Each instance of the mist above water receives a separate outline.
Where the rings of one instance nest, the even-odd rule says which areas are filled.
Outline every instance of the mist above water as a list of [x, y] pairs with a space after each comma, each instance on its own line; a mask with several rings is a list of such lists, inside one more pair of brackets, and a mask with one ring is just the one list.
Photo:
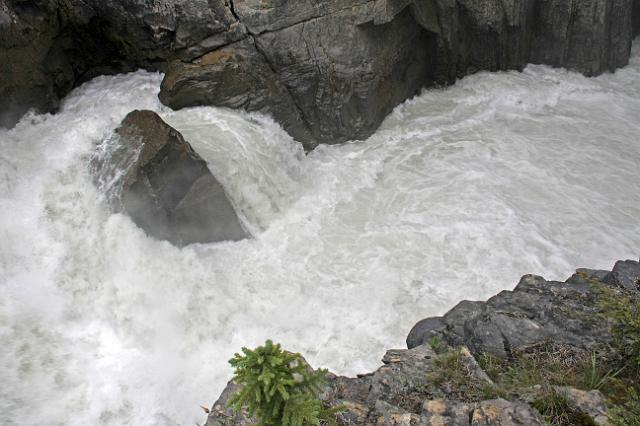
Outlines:
[[[270, 118], [217, 108], [195, 108], [174, 112], [157, 102], [160, 74], [141, 72], [92, 80], [68, 96], [59, 115], [29, 115], [12, 131], [0, 131], [0, 342], [0, 423], [4, 425], [120, 425], [125, 424], [190, 425], [205, 418], [198, 405], [211, 405], [231, 376], [226, 361], [243, 345], [252, 346], [271, 338], [303, 354], [313, 364], [347, 375], [376, 369], [386, 348], [401, 347], [412, 325], [424, 317], [441, 314], [463, 299], [482, 299], [515, 285], [522, 274], [535, 273], [563, 280], [577, 267], [608, 268], [619, 258], [637, 258], [640, 253], [640, 47], [636, 44], [631, 66], [594, 79], [542, 66], [530, 66], [522, 73], [481, 73], [464, 79], [451, 88], [428, 91], [398, 107], [369, 141], [320, 147], [308, 156]], [[88, 165], [97, 145], [107, 138], [130, 110], [153, 109], [180, 131], [210, 165], [256, 238], [240, 242], [190, 246], [180, 249], [148, 237], [124, 215], [110, 213], [104, 195], [93, 186]]]

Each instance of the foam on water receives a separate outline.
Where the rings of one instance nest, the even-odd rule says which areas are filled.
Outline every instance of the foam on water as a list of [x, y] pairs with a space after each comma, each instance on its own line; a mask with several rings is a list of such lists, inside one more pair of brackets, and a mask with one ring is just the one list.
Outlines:
[[[143, 72], [95, 79], [69, 94], [59, 114], [27, 116], [13, 131], [0, 131], [0, 342], [0, 423], [4, 425], [54, 425], [191, 424], [204, 418], [198, 404], [211, 405], [232, 373], [225, 361], [243, 345], [255, 345], [270, 337], [301, 353], [313, 363], [347, 375], [374, 369], [386, 348], [401, 347], [411, 326], [421, 318], [442, 313], [462, 299], [479, 299], [514, 285], [523, 273], [535, 272], [554, 279], [566, 278], [576, 266], [609, 268], [617, 258], [637, 258], [640, 251], [640, 59], [637, 45], [630, 67], [594, 79], [542, 66], [530, 66], [522, 73], [476, 74], [447, 89], [429, 91], [397, 108], [369, 141], [320, 147], [308, 156], [269, 118], [216, 108], [196, 108], [173, 112], [161, 106], [156, 98], [161, 75]], [[102, 195], [92, 185], [87, 163], [96, 148], [131, 109], [154, 109], [184, 134], [209, 163], [256, 236], [255, 240], [179, 248], [146, 237], [125, 215], [110, 214]]]

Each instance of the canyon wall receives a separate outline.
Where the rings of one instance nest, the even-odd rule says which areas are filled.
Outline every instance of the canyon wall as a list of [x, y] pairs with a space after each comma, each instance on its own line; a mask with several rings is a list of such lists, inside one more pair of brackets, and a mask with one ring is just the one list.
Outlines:
[[592, 76], [627, 65], [632, 38], [640, 27], [640, 2], [636, 0], [196, 0], [149, 1], [137, 0], [0, 0], [0, 125], [11, 126], [30, 107], [42, 111], [55, 111], [60, 98], [76, 85], [97, 75], [141, 68], [166, 71], [160, 94], [161, 101], [174, 109], [206, 104], [268, 113], [309, 150], [319, 143], [335, 143], [368, 137], [395, 106], [426, 87], [453, 83], [457, 78], [481, 70], [521, 69], [528, 63], [539, 63], [568, 68]]

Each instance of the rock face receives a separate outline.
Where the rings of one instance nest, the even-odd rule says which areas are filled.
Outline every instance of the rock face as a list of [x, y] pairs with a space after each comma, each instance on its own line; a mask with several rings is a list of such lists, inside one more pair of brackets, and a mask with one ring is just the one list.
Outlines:
[[117, 130], [114, 138], [105, 142], [94, 159], [92, 165], [98, 185], [104, 189], [115, 209], [126, 211], [138, 226], [154, 237], [168, 240], [177, 245], [241, 239], [248, 237], [222, 187], [208, 169], [207, 164], [191, 147], [176, 130], [169, 126], [153, 111], [136, 111], [128, 114]]
[[[568, 369], [579, 354], [589, 356], [591, 350], [604, 349], [613, 339], [597, 311], [598, 286], [604, 286], [614, 295], [640, 297], [640, 261], [621, 261], [610, 271], [580, 269], [564, 283], [548, 281], [533, 275], [524, 276], [514, 291], [505, 291], [486, 302], [462, 302], [443, 317], [423, 320], [414, 327], [407, 339], [409, 350], [388, 350], [378, 371], [352, 378], [329, 375], [327, 388], [321, 397], [327, 406], [341, 406], [345, 409], [336, 417], [340, 425], [462, 425], [466, 426], [495, 425], [511, 426], [547, 424], [533, 407], [547, 390], [538, 385], [531, 387], [530, 376], [524, 381], [524, 387], [509, 393], [510, 401], [495, 397], [496, 385], [478, 362], [487, 355], [506, 358], [504, 362], [510, 362], [523, 354], [537, 360], [546, 355], [558, 361], [564, 356], [563, 369]], [[552, 390], [566, 400], [567, 410], [584, 424], [609, 425], [606, 400], [600, 391], [556, 386]], [[256, 422], [245, 413], [234, 413], [227, 403], [240, 385], [230, 382], [208, 415], [206, 426], [250, 425]], [[497, 360], [484, 366], [495, 368]], [[507, 393], [503, 388], [498, 394]], [[458, 347], [454, 353], [450, 347]]]
[[164, 103], [176, 109], [193, 105], [216, 105], [270, 113], [309, 150], [319, 143], [335, 143], [369, 136], [394, 106], [428, 86], [452, 83], [458, 78], [479, 70], [521, 69], [528, 62], [563, 66], [591, 75], [613, 70], [628, 62], [632, 35], [640, 29], [640, 8], [638, 0], [310, 0], [172, 0], [164, 2], [139, 0], [0, 0], [0, 54], [3, 79], [0, 83], [0, 113], [3, 125], [11, 125], [30, 105], [46, 111], [55, 109], [58, 99], [79, 82], [98, 74], [140, 67], [167, 70], [160, 97]]
[[189, 61], [213, 49], [244, 37], [244, 28], [238, 24], [223, 0], [177, 0], [157, 1], [133, 0], [0, 0], [0, 126], [11, 127], [30, 107], [42, 112], [55, 111], [61, 98], [76, 85], [98, 75], [129, 71], [141, 68], [156, 70], [164, 68], [168, 61], [178, 58]]
[[[245, 41], [222, 48], [220, 55], [207, 54], [204, 64], [175, 62], [169, 66], [159, 99], [171, 107], [205, 104], [238, 107], [272, 114], [292, 136], [311, 148], [318, 142], [335, 143], [350, 139], [367, 137], [395, 105], [418, 92], [429, 80], [432, 65], [434, 38], [415, 21], [407, 8], [391, 21], [373, 25], [373, 1], [350, 7], [338, 7], [338, 2], [324, 2], [336, 12], [323, 16], [318, 4], [310, 3], [302, 5], [292, 1], [275, 4], [236, 2], [236, 13], [241, 22], [245, 23], [250, 34]], [[260, 63], [249, 72], [250, 78], [236, 83], [237, 75], [247, 69], [250, 63]], [[273, 90], [268, 86], [277, 86], [279, 90]], [[227, 86], [225, 90], [218, 90], [223, 85]]]
[[[512, 402], [500, 399], [477, 402], [462, 402], [458, 400], [443, 398], [442, 389], [429, 382], [429, 375], [439, 369], [436, 362], [438, 355], [429, 347], [425, 345], [409, 350], [389, 350], [383, 359], [385, 365], [372, 374], [356, 378], [330, 377], [328, 386], [323, 398], [330, 406], [341, 405], [346, 409], [338, 415], [338, 424], [343, 425], [381, 425], [388, 426], [429, 425], [500, 425], [504, 426], [521, 425], [542, 426], [544, 423], [533, 409], [524, 402]], [[246, 413], [235, 413], [229, 408], [228, 401], [239, 387], [231, 381], [209, 413], [206, 426], [231, 426], [256, 424], [256, 419], [249, 418]], [[484, 373], [479, 374], [472, 370], [472, 379], [480, 381], [489, 380]], [[467, 356], [475, 363], [468, 351]]]
[[[492, 2], [472, 0], [326, 0], [322, 2], [274, 0], [234, 0], [234, 16], [245, 26], [253, 48], [238, 61], [222, 55], [214, 70], [210, 61], [205, 64], [175, 62], [169, 66], [166, 78], [162, 85], [161, 100], [171, 107], [206, 104], [237, 107], [240, 100], [237, 94], [244, 93], [241, 105], [244, 109], [272, 113], [288, 132], [311, 148], [318, 143], [334, 143], [369, 137], [394, 106], [428, 86], [451, 83], [460, 77], [479, 70], [521, 69], [528, 62], [565, 66], [592, 76], [625, 65], [629, 57], [632, 29], [632, 0], [536, 0], [507, 0]], [[270, 66], [262, 80], [279, 82], [285, 90], [270, 91], [266, 98], [258, 77], [232, 94], [217, 90], [223, 81], [233, 80], [235, 71], [246, 60], [246, 55], [256, 56]], [[198, 90], [207, 91], [208, 95], [195, 95]], [[222, 48], [234, 52], [236, 46]]]
[[[81, 18], [84, 9], [80, 7], [63, 16], [59, 12], [61, 5], [55, 0], [21, 1], [10, 0], [0, 0], [0, 126], [12, 126], [30, 107], [42, 111], [51, 111], [57, 108], [60, 97], [67, 93], [73, 86], [77, 77], [87, 71], [89, 62], [100, 62], [104, 49], [96, 47], [93, 39], [85, 34], [79, 27], [77, 31], [72, 30], [73, 22]], [[75, 38], [83, 38], [83, 44], [76, 43]]]
[[630, 260], [617, 262], [611, 272], [581, 269], [565, 282], [545, 281], [542, 277], [531, 275], [524, 276], [513, 291], [504, 291], [485, 302], [463, 301], [442, 317], [425, 319], [416, 324], [407, 337], [407, 347], [412, 348], [424, 344], [435, 337], [454, 345], [467, 344], [474, 354], [490, 353], [501, 358], [508, 358], [518, 348], [548, 339], [589, 350], [608, 340], [609, 336], [606, 322], [589, 320], [597, 317], [598, 309], [597, 296], [591, 281], [596, 280], [607, 284], [619, 293], [640, 294], [640, 263]]

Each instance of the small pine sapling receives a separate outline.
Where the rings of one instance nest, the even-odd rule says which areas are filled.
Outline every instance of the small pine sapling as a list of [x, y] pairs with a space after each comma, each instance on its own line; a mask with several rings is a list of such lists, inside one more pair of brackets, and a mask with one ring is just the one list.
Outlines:
[[242, 348], [243, 355], [237, 353], [229, 362], [235, 370], [234, 380], [243, 387], [230, 399], [230, 404], [236, 412], [246, 407], [250, 416], [255, 416], [262, 426], [283, 426], [336, 425], [335, 414], [339, 411], [338, 407], [326, 409], [318, 396], [325, 384], [326, 370], [320, 369], [313, 372], [300, 355], [282, 350], [280, 345], [267, 340], [265, 344], [253, 350]]

